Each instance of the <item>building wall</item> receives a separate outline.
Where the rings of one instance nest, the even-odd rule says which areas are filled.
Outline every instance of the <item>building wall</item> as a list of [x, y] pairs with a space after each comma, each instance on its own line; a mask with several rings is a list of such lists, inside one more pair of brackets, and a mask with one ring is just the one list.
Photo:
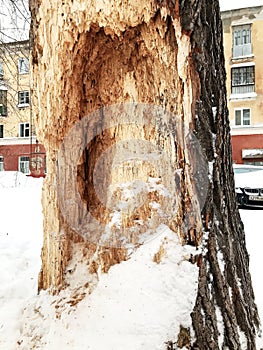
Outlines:
[[238, 164], [245, 163], [252, 163], [256, 164], [263, 163], [263, 156], [255, 158], [252, 157], [242, 158], [242, 150], [246, 150], [250, 149], [252, 150], [261, 149], [262, 147], [262, 135], [256, 135], [253, 134], [249, 135], [236, 135], [232, 136], [232, 152], [233, 162]]
[[[227, 85], [228, 99], [229, 115], [232, 137], [233, 160], [241, 164], [245, 161], [240, 154], [242, 154], [242, 148], [251, 149], [258, 148], [263, 149], [263, 60], [263, 6], [258, 6], [242, 9], [227, 11], [221, 13], [223, 22], [224, 40], [225, 58], [227, 78]], [[255, 73], [255, 93], [244, 95], [240, 94], [239, 96], [231, 94], [231, 69], [234, 67], [240, 67], [243, 65], [254, 65]], [[251, 28], [252, 54], [237, 58], [233, 57], [233, 28], [238, 25], [245, 25], [250, 24]], [[235, 125], [235, 109], [250, 109], [250, 125], [240, 126]]]
[[[3, 137], [0, 137], [0, 155], [4, 162], [4, 170], [18, 170], [19, 157], [23, 156], [34, 157], [34, 151], [37, 144], [34, 125], [33, 121], [34, 117], [31, 112], [30, 103], [30, 85], [29, 70], [25, 70], [26, 65], [19, 64], [21, 58], [26, 63], [30, 55], [29, 41], [0, 44], [0, 61], [1, 65], [0, 86], [0, 90], [7, 92], [7, 115], [0, 115], [0, 124], [3, 128]], [[41, 154], [38, 156], [45, 158], [42, 154], [44, 150], [42, 146], [37, 146]], [[24, 92], [22, 97], [19, 98], [19, 92]], [[24, 124], [25, 127], [21, 129], [20, 124]], [[27, 98], [28, 93], [29, 99]]]
[[[32, 153], [32, 149], [30, 144], [27, 145], [25, 144], [21, 145], [0, 145], [0, 154], [3, 155], [4, 165], [4, 170], [7, 171], [18, 171], [19, 169], [18, 167], [19, 161], [18, 162], [19, 156], [26, 156], [30, 157]], [[41, 150], [39, 156], [40, 157], [44, 158], [44, 155], [45, 151], [43, 147], [44, 146], [41, 146]]]
[[26, 42], [5, 44], [2, 44], [0, 48], [0, 60], [1, 60], [4, 73], [3, 77], [0, 82], [0, 89], [7, 89], [7, 106], [8, 112], [7, 116], [0, 117], [0, 124], [4, 124], [4, 137], [18, 137], [19, 125], [20, 122], [30, 122], [30, 108], [28, 103], [24, 108], [18, 107], [18, 91], [29, 91], [29, 73], [19, 74], [18, 65], [18, 60], [25, 58], [29, 59], [29, 44], [27, 40]]

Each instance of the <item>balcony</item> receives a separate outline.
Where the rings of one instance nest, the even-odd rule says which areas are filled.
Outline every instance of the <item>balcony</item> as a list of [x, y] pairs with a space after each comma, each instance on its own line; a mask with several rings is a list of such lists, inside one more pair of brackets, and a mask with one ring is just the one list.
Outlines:
[[243, 84], [245, 85], [232, 86], [232, 94], [236, 95], [237, 94], [247, 94], [254, 93], [255, 91], [255, 85], [253, 84]]

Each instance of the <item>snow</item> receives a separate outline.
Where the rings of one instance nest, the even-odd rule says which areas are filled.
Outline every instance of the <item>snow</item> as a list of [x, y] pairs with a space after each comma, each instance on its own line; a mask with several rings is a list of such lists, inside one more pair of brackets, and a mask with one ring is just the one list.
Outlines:
[[[186, 328], [191, 327], [190, 313], [193, 308], [197, 292], [198, 266], [189, 262], [190, 255], [198, 253], [195, 248], [181, 245], [176, 235], [165, 225], [159, 225], [155, 238], [142, 245], [130, 255], [128, 260], [112, 267], [107, 274], [99, 273], [91, 275], [85, 262], [81, 260], [81, 254], [74, 254], [75, 258], [68, 266], [68, 282], [71, 286], [57, 296], [52, 296], [43, 291], [37, 296], [37, 276], [40, 269], [40, 254], [42, 242], [42, 223], [40, 199], [41, 191], [41, 180], [27, 178], [22, 186], [19, 182], [15, 188], [11, 172], [2, 182], [0, 189], [2, 221], [0, 235], [0, 256], [1, 276], [0, 299], [0, 349], [8, 350], [37, 348], [50, 350], [59, 348], [66, 349], [116, 350], [125, 349], [164, 349], [167, 341], [176, 341], [175, 337], [181, 324]], [[160, 262], [154, 259], [155, 254], [159, 252], [161, 247], [164, 253]], [[151, 183], [154, 188], [159, 184], [156, 178]], [[80, 247], [76, 244], [74, 248], [77, 252]]]
[[[180, 325], [190, 329], [192, 334], [190, 314], [195, 301], [197, 289], [198, 269], [196, 265], [189, 262], [189, 256], [198, 252], [192, 247], [181, 245], [176, 235], [166, 225], [160, 225], [154, 239], [142, 245], [130, 255], [128, 260], [112, 267], [108, 273], [89, 274], [87, 266], [80, 254], [74, 254], [74, 259], [69, 263], [67, 280], [69, 287], [56, 296], [49, 295], [46, 291], [37, 292], [37, 279], [41, 264], [40, 257], [42, 242], [41, 187], [42, 180], [27, 178], [21, 174], [15, 174], [25, 181], [14, 182], [14, 173], [2, 175], [0, 194], [1, 198], [0, 207], [1, 218], [0, 239], [0, 264], [1, 268], [0, 303], [0, 348], [5, 350], [32, 349], [54, 350], [59, 348], [67, 350], [104, 350], [136, 350], [144, 349], [164, 350], [166, 341], [176, 341], [175, 336], [178, 332]], [[263, 239], [260, 233], [261, 211], [240, 210], [245, 227], [248, 250], [250, 254], [250, 264], [256, 300], [259, 308], [259, 314], [263, 316], [261, 272], [258, 268], [261, 264], [261, 254]], [[156, 262], [154, 256], [162, 248], [164, 253], [160, 262]], [[258, 338], [258, 348], [263, 346], [262, 338]], [[77, 243], [74, 247], [76, 253], [82, 248]], [[216, 310], [221, 324], [220, 310]]]
[[27, 176], [20, 172], [16, 171], [11, 171], [7, 172], [4, 171], [0, 172], [0, 187], [5, 188], [9, 188], [24, 187], [30, 180]]
[[235, 184], [236, 188], [246, 188], [244, 187], [253, 188], [262, 188], [263, 170], [259, 170], [257, 171], [253, 171], [245, 173], [236, 173], [235, 176]]
[[[190, 313], [193, 308], [197, 289], [198, 269], [196, 265], [189, 263], [189, 255], [198, 253], [193, 247], [181, 246], [176, 235], [164, 225], [160, 225], [154, 238], [132, 253], [128, 260], [112, 267], [107, 274], [100, 273], [90, 275], [84, 261], [80, 260], [81, 254], [74, 254], [75, 258], [68, 265], [70, 287], [55, 297], [44, 291], [37, 295], [37, 277], [41, 266], [40, 255], [42, 244], [42, 230], [41, 195], [42, 180], [29, 178], [20, 173], [0, 173], [1, 182], [0, 191], [1, 200], [0, 205], [1, 220], [0, 237], [0, 264], [1, 268], [0, 303], [0, 349], [9, 350], [26, 350], [35, 348], [51, 350], [59, 348], [67, 350], [122, 350], [146, 349], [157, 350], [165, 349], [165, 341], [176, 341], [174, 335], [178, 333], [180, 325], [190, 329], [192, 336]], [[261, 278], [261, 255], [263, 239], [260, 234], [261, 210], [240, 210], [245, 227], [248, 252], [250, 253], [250, 266], [256, 300], [261, 318], [263, 314], [263, 308]], [[164, 254], [160, 262], [154, 261], [153, 257], [159, 251], [162, 246]], [[221, 310], [217, 310], [218, 319], [222, 324]], [[263, 346], [262, 338], [258, 338], [258, 349]], [[76, 244], [74, 248], [76, 252], [81, 248]]]
[[[241, 218], [244, 224], [246, 235], [246, 244], [247, 248], [250, 258], [250, 270], [252, 277], [253, 286], [255, 295], [255, 299], [257, 304], [261, 322], [263, 322], [263, 309], [262, 288], [263, 290], [262, 281], [262, 273], [261, 269], [262, 263], [262, 251], [263, 241], [261, 224], [262, 220], [262, 210], [244, 210], [240, 210]], [[263, 339], [261, 338], [260, 342], [257, 347], [258, 349], [263, 348]]]
[[243, 99], [241, 100], [248, 99], [253, 99], [257, 97], [257, 93], [255, 92], [247, 92], [249, 93], [233, 94], [231, 92], [230, 96], [230, 100], [238, 100]]
[[25, 302], [32, 297], [36, 295], [37, 289], [37, 274], [40, 268], [40, 251], [42, 244], [42, 234], [41, 203], [40, 199], [41, 189], [41, 180], [36, 180], [26, 178], [22, 173], [10, 172], [9, 176], [4, 172], [0, 174], [1, 181], [0, 192], [1, 201], [0, 202], [1, 223], [0, 230], [0, 277], [1, 281], [0, 288], [0, 349], [15, 349], [15, 339], [19, 337], [20, 333], [21, 319]]
[[250, 158], [254, 157], [261, 158], [263, 155], [263, 149], [242, 149], [242, 158]]
[[[158, 249], [160, 241], [156, 240], [143, 246], [129, 260], [111, 268], [108, 274], [102, 274], [95, 289], [90, 296], [86, 298], [73, 310], [68, 314], [64, 310], [60, 319], [54, 318], [54, 309], [47, 305], [43, 307], [41, 302], [41, 313], [48, 317], [40, 323], [52, 331], [43, 335], [42, 342], [49, 349], [55, 349], [59, 346], [65, 349], [140, 349], [163, 349], [164, 342], [173, 338], [174, 332], [178, 330], [179, 324], [190, 326], [189, 306], [193, 307], [193, 299], [196, 293], [196, 288], [191, 287], [190, 278], [197, 278], [198, 270], [187, 261], [180, 261], [181, 254], [189, 252], [181, 250], [179, 242], [170, 243], [174, 240], [174, 234], [167, 230], [159, 240], [166, 238], [167, 256], [163, 263], [157, 264], [152, 260], [152, 256]], [[42, 296], [45, 303], [45, 292]], [[67, 331], [67, 337], [64, 336]]]

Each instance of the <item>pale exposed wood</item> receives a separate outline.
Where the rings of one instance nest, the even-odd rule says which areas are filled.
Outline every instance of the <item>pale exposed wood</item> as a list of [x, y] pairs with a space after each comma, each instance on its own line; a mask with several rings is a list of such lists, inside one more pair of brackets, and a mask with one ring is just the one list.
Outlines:
[[[235, 202], [231, 157], [230, 136], [226, 100], [225, 77], [221, 25], [218, 2], [209, 0], [153, 1], [102, 1], [64, 0], [62, 4], [57, 1], [31, 0], [33, 23], [31, 34], [33, 42], [33, 68], [34, 108], [39, 136], [47, 151], [48, 173], [43, 192], [44, 228], [43, 264], [38, 287], [56, 292], [65, 286], [66, 267], [72, 257], [74, 244], [78, 243], [83, 246], [82, 253], [88, 264], [90, 273], [107, 272], [110, 266], [128, 258], [125, 247], [100, 247], [96, 245], [101, 236], [100, 228], [91, 226], [87, 221], [87, 229], [94, 232], [94, 242], [86, 242], [82, 234], [71, 229], [67, 221], [75, 222], [82, 217], [86, 209], [101, 222], [108, 223], [111, 214], [96, 195], [92, 175], [98, 160], [114, 143], [131, 138], [142, 138], [154, 144], [161, 144], [162, 148], [172, 159], [170, 182], [173, 198], [170, 202], [152, 192], [136, 212], [122, 217], [122, 228], [128, 234], [134, 226], [140, 235], [136, 221], [140, 220], [150, 229], [154, 230], [162, 220], [148, 204], [153, 199], [173, 213], [165, 222], [180, 237], [182, 244], [203, 245], [208, 253], [192, 259], [200, 268], [199, 286], [197, 298], [192, 317], [196, 338], [192, 349], [219, 349], [219, 332], [215, 306], [215, 300], [221, 312], [224, 325], [224, 346], [230, 349], [240, 349], [240, 329], [247, 335], [247, 349], [255, 349], [255, 336], [258, 319], [249, 271], [244, 232]], [[72, 174], [72, 181], [77, 184], [84, 206], [68, 208], [66, 217], [62, 215], [58, 192], [63, 188], [70, 192], [69, 186], [57, 173], [58, 153], [65, 137], [79, 121], [88, 116], [88, 132], [91, 141], [79, 159], [77, 174]], [[128, 128], [121, 124], [99, 133], [93, 132], [101, 127], [92, 118], [92, 113], [102, 107], [124, 102], [138, 102], [162, 106], [168, 113], [166, 123], [149, 124], [146, 131], [138, 124]], [[206, 202], [202, 210], [193, 180], [192, 170], [198, 156], [187, 148], [178, 147], [178, 139], [183, 137], [184, 126], [188, 128], [198, 139], [209, 162], [214, 165], [210, 183], [208, 179], [208, 169], [204, 168], [201, 174], [206, 174], [208, 186]], [[132, 179], [128, 164], [118, 168], [115, 172], [106, 173], [102, 163], [100, 172], [102, 185], [109, 185], [121, 179], [125, 182]], [[145, 162], [138, 171], [142, 177], [158, 177], [159, 173]], [[222, 253], [225, 268], [222, 272], [217, 251]], [[108, 153], [107, 161], [112, 164], [117, 153]], [[167, 123], [178, 132], [165, 134]], [[182, 169], [177, 180], [171, 173], [178, 168]], [[113, 199], [107, 191], [104, 196], [108, 201]], [[180, 192], [176, 191], [176, 181], [180, 182]], [[180, 116], [181, 124], [170, 115]], [[217, 113], [213, 116], [212, 107], [216, 107]], [[115, 116], [117, 124], [120, 117], [117, 112]], [[121, 194], [117, 191], [114, 195], [118, 198]], [[160, 169], [167, 165], [160, 162]], [[138, 243], [136, 235], [132, 243]]]

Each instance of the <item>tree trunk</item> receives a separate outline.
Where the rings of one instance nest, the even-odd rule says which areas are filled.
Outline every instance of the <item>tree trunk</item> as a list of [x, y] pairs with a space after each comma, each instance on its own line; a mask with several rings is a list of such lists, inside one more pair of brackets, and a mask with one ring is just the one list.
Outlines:
[[[42, 253], [42, 268], [39, 278], [39, 289], [49, 289], [55, 293], [66, 286], [67, 266], [76, 253], [75, 246], [81, 247], [82, 255], [76, 258], [88, 261], [90, 273], [107, 272], [111, 266], [127, 258], [127, 246], [131, 244], [134, 248], [142, 242], [145, 232], [153, 232], [163, 222], [177, 233], [182, 243], [202, 247], [202, 254], [192, 258], [199, 266], [199, 282], [196, 302], [191, 316], [195, 337], [191, 342], [193, 349], [241, 349], [241, 338], [244, 333], [247, 340], [246, 349], [255, 349], [255, 336], [259, 321], [252, 288], [244, 232], [236, 204], [231, 159], [230, 132], [227, 108], [221, 22], [218, 1], [202, 0], [101, 1], [65, 0], [60, 5], [57, 1], [31, 0], [33, 53], [32, 53], [34, 105], [38, 135], [47, 152], [47, 176], [43, 190], [44, 242]], [[124, 187], [118, 187], [120, 182], [137, 184], [131, 189], [134, 201], [126, 210], [118, 208], [118, 201], [124, 198]], [[148, 188], [138, 195], [138, 177]], [[164, 210], [161, 214], [149, 204], [154, 201]], [[169, 190], [168, 197], [158, 190], [158, 185]], [[153, 191], [149, 189], [149, 178], [156, 183]], [[117, 214], [121, 216], [120, 222], [113, 224]], [[223, 343], [218, 340], [223, 331]], [[125, 157], [128, 147], [130, 154]]]

